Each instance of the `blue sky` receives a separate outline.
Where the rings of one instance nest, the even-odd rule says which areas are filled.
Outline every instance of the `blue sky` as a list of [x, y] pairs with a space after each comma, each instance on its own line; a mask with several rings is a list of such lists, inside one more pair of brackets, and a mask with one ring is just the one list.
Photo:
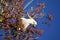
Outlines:
[[[35, 4], [38, 3], [43, 2], [44, 1], [46, 6], [45, 10], [44, 8], [45, 11], [44, 12], [45, 14], [50, 13], [53, 15], [52, 27], [51, 28], [45, 27], [43, 24], [43, 27], [38, 24], [39, 27], [45, 30], [44, 31], [44, 32], [41, 37], [41, 40], [60, 40], [60, 0], [34, 0], [25, 10], [28, 10], [32, 5], [32, 7], [36, 7]], [[27, 2], [31, 0], [25, 0], [25, 3], [21, 6], [24, 7]], [[1, 33], [1, 32], [0, 31], [0, 33]], [[3, 32], [2, 31], [2, 33], [3, 33]], [[0, 36], [0, 38], [1, 38], [1, 37]]]
[[[52, 27], [50, 28], [46, 27], [48, 28], [43, 27], [45, 28], [44, 31], [43, 35], [41, 36], [41, 40], [60, 40], [60, 0], [35, 0], [24, 10], [28, 10], [31, 6], [34, 7], [35, 7], [35, 4], [38, 3], [43, 2], [44, 1], [46, 6], [45, 7], [47, 8], [44, 9], [45, 11], [44, 10], [45, 14], [50, 13], [53, 15]], [[28, 1], [28, 0], [24, 3], [26, 4]], [[41, 26], [40, 25], [40, 27], [41, 27]]]
[[52, 27], [51, 29], [47, 29], [45, 33], [46, 34], [42, 34], [46, 36], [46, 40], [60, 40], [59, 35], [60, 37], [60, 28], [59, 30], [60, 26], [59, 23], [60, 25], [60, 11], [59, 13], [60, 7], [59, 9], [60, 5], [59, 2], [60, 4], [59, 0], [45, 0], [46, 6], [46, 10], [47, 14], [48, 12], [52, 13], [53, 16]]

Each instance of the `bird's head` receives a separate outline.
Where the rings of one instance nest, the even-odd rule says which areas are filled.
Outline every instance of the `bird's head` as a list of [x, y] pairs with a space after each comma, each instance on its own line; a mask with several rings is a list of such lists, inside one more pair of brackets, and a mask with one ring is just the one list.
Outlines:
[[28, 18], [29, 16], [30, 21], [29, 21], [31, 25], [34, 25], [32, 26], [36, 27], [37, 23], [34, 18], [32, 18], [27, 12]]

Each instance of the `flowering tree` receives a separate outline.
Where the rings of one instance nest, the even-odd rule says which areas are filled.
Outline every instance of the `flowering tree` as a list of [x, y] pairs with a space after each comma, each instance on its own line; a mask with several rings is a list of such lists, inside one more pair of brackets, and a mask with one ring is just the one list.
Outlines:
[[[43, 29], [41, 30], [41, 29], [38, 29], [38, 26], [37, 26], [39, 21], [42, 17], [43, 19], [45, 18], [48, 19], [48, 21], [47, 20], [43, 22], [40, 22], [40, 24], [46, 24], [49, 25], [49, 22], [51, 22], [53, 18], [52, 15], [49, 13], [50, 14], [44, 15], [44, 12], [43, 11], [40, 11], [42, 9], [44, 10], [45, 7], [45, 3], [36, 3], [36, 7], [34, 8], [31, 7], [31, 10], [30, 10], [31, 12], [25, 11], [26, 8], [28, 7], [28, 5], [32, 2], [33, 2], [33, 0], [27, 3], [27, 5], [24, 8], [21, 8], [21, 5], [23, 5], [24, 2], [24, 0], [0, 0], [0, 29], [5, 31], [5, 34], [2, 35], [2, 36], [5, 36], [5, 38], [3, 38], [3, 40], [7, 39], [6, 40], [14, 40], [14, 37], [16, 40], [37, 40], [39, 37], [36, 37], [37, 34], [41, 36], [44, 31]], [[28, 25], [27, 27], [25, 28], [25, 24]], [[37, 27], [34, 26], [36, 23], [37, 25], [36, 25]], [[29, 25], [27, 23], [31, 23]], [[26, 15], [28, 15], [28, 17]], [[32, 18], [31, 20], [30, 18]], [[25, 16], [26, 16], [26, 17]], [[27, 18], [26, 18], [27, 17]], [[29, 20], [29, 21], [28, 21]], [[25, 31], [24, 31], [25, 30]]]

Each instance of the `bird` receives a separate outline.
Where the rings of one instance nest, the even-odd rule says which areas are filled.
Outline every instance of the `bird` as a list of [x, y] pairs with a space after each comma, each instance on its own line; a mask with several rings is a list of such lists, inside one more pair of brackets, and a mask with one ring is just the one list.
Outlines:
[[23, 27], [24, 32], [30, 24], [34, 26], [35, 28], [37, 24], [37, 21], [34, 19], [27, 13], [27, 14], [29, 18], [28, 19], [24, 17], [21, 18], [22, 22], [23, 25], [24, 23], [24, 29]]

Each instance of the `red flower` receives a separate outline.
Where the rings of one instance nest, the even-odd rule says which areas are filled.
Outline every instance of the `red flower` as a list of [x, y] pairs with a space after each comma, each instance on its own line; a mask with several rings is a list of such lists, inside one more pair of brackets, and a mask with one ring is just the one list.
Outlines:
[[16, 26], [16, 23], [12, 23], [13, 26]]
[[43, 13], [42, 12], [38, 12], [39, 15], [42, 16], [43, 16]]
[[39, 8], [34, 8], [34, 10], [38, 12], [39, 10]]
[[32, 18], [34, 15], [33, 11], [30, 15]]
[[43, 3], [37, 4], [38, 7], [44, 8], [45, 6], [45, 4]]
[[19, 5], [17, 6], [21, 6], [24, 2], [24, 0], [19, 0], [17, 4]]
[[37, 34], [41, 35], [43, 32], [43, 30], [37, 30]]
[[6, 22], [6, 25], [10, 25], [10, 23], [8, 22]]
[[48, 19], [51, 21], [53, 18], [51, 14], [48, 14]]

